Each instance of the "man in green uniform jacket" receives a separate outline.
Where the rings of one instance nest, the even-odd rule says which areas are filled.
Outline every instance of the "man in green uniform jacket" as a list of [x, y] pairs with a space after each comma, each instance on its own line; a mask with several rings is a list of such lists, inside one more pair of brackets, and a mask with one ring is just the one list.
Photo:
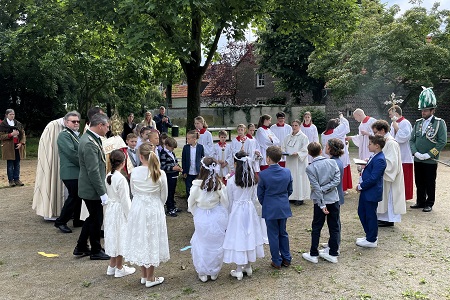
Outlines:
[[[86, 206], [89, 212], [89, 216], [86, 220], [83, 226], [75, 249], [73, 255], [90, 255], [90, 260], [106, 260], [110, 258], [102, 249], [100, 242], [101, 228], [103, 220], [103, 209], [102, 205], [106, 204], [108, 199], [106, 192], [105, 180], [106, 174], [106, 160], [102, 145], [101, 137], [105, 136], [109, 129], [109, 119], [105, 114], [99, 113], [93, 116], [90, 120], [90, 127], [81, 138], [78, 150], [79, 157], [80, 171], [78, 181], [78, 194], [80, 198], [84, 200]], [[89, 237], [91, 249], [86, 245]]]
[[415, 209], [421, 208], [425, 212], [431, 212], [435, 201], [435, 196], [437, 169], [440, 151], [443, 149], [447, 142], [447, 130], [445, 121], [434, 116], [436, 105], [436, 98], [431, 88], [424, 88], [419, 97], [419, 110], [421, 110], [422, 118], [417, 120], [414, 126], [410, 141], [411, 150], [414, 157], [414, 170], [416, 189], [416, 204], [409, 206]]

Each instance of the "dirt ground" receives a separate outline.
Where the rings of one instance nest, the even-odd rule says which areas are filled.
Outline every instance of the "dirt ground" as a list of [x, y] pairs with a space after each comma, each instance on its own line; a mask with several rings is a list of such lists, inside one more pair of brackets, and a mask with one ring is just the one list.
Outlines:
[[[312, 202], [299, 207], [292, 205], [293, 217], [288, 220], [288, 230], [293, 258], [291, 267], [278, 271], [271, 268], [269, 248], [265, 247], [266, 257], [253, 264], [254, 274], [239, 281], [228, 274], [234, 266], [225, 264], [216, 282], [203, 283], [198, 280], [191, 259], [190, 251], [179, 251], [188, 245], [193, 231], [193, 217], [186, 211], [186, 201], [178, 199], [178, 205], [185, 210], [176, 218], [167, 218], [171, 256], [170, 261], [157, 268], [156, 275], [165, 277], [166, 281], [161, 285], [151, 288], [146, 288], [139, 284], [140, 273], [117, 279], [106, 275], [107, 261], [91, 261], [88, 257], [78, 258], [71, 255], [81, 228], [75, 228], [73, 234], [63, 234], [53, 227], [53, 223], [37, 216], [31, 208], [36, 160], [22, 161], [22, 177], [25, 187], [7, 188], [5, 161], [1, 161], [0, 191], [0, 299], [218, 299], [450, 299], [450, 289], [448, 283], [450, 272], [450, 252], [448, 248], [450, 240], [450, 205], [449, 196], [450, 168], [439, 164], [437, 184], [437, 202], [430, 214], [408, 208], [400, 223], [391, 228], [379, 228], [379, 247], [375, 249], [363, 249], [355, 246], [355, 238], [363, 236], [363, 231], [357, 216], [357, 193], [351, 190], [341, 211], [342, 237], [339, 263], [334, 264], [321, 260], [315, 265], [301, 259], [301, 253], [308, 250], [310, 245], [310, 225], [312, 218]], [[54, 258], [47, 258], [37, 253], [41, 251], [60, 255]], [[328, 234], [325, 226], [322, 241], [326, 242]], [[441, 159], [449, 161], [450, 152], [446, 152]], [[353, 171], [355, 184], [357, 179]]]

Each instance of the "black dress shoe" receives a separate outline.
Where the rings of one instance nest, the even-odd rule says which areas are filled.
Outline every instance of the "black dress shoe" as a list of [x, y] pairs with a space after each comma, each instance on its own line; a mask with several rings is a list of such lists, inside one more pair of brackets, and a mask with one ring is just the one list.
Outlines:
[[86, 256], [91, 255], [91, 251], [89, 247], [83, 248], [79, 248], [78, 246], [74, 248], [73, 255], [80, 256]]
[[79, 220], [77, 221], [73, 221], [73, 226], [74, 228], [81, 227], [83, 226], [84, 222], [85, 221]]
[[177, 213], [182, 212], [182, 209], [178, 208], [175, 208], [175, 212]]
[[304, 201], [302, 200], [296, 200], [294, 203], [294, 205], [299, 206], [304, 204]]
[[66, 233], [72, 233], [72, 230], [65, 224], [63, 224], [59, 225], [55, 223], [54, 226], [60, 230], [61, 232]]
[[394, 226], [394, 222], [382, 221], [378, 221], [378, 227], [389, 227]]
[[423, 205], [413, 204], [415, 205], [411, 205], [410, 208], [415, 209], [425, 208], [424, 207]]
[[425, 212], [431, 212], [432, 211], [432, 207], [431, 206], [428, 206], [424, 207], [422, 211]]
[[110, 259], [110, 255], [109, 257], [102, 249], [101, 251], [95, 254], [91, 254], [90, 257], [91, 260], [108, 260]]

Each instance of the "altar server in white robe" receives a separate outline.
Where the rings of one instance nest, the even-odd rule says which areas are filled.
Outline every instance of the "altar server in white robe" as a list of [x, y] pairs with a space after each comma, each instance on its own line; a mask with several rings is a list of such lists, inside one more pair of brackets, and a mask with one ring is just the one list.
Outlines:
[[290, 201], [295, 201], [295, 205], [302, 205], [305, 199], [309, 199], [311, 190], [310, 189], [310, 183], [307, 175], [306, 174], [306, 169], [308, 165], [308, 152], [307, 148], [309, 141], [307, 137], [300, 129], [301, 122], [295, 119], [292, 123], [292, 127], [293, 131], [290, 135], [286, 136], [283, 142], [282, 147], [283, 152], [290, 153], [286, 158], [286, 166], [291, 172], [293, 180], [293, 191], [289, 198]]
[[[308, 137], [309, 143], [314, 142], [318, 142], [319, 144], [319, 139], [317, 127], [312, 123], [312, 116], [311, 112], [308, 111], [304, 113], [303, 118], [303, 122], [301, 125], [300, 130]], [[308, 157], [308, 162], [311, 163], [313, 159], [309, 154]]]
[[401, 159], [400, 148], [398, 144], [395, 140], [389, 133], [390, 127], [387, 121], [383, 120], [377, 120], [372, 126], [373, 134], [384, 136], [386, 140], [386, 144], [382, 151], [383, 151], [386, 161], [386, 168], [383, 177], [383, 194], [382, 201], [378, 203], [377, 213], [378, 219], [378, 226], [381, 227], [394, 226], [394, 222], [401, 222], [401, 214], [406, 214], [406, 206], [404, 188], [403, 172]]
[[276, 135], [271, 131], [270, 127], [271, 123], [271, 119], [272, 119], [270, 115], [265, 114], [261, 116], [258, 123], [258, 127], [255, 138], [258, 143], [260, 148], [260, 152], [263, 159], [261, 161], [260, 170], [262, 171], [268, 168], [266, 161], [266, 151], [268, 147], [273, 146], [281, 146], [280, 141]]
[[353, 116], [356, 121], [360, 122], [358, 135], [348, 137], [349, 140], [350, 138], [358, 149], [359, 159], [366, 160], [370, 157], [373, 153], [368, 150], [369, 138], [370, 135], [373, 135], [372, 129], [372, 125], [376, 120], [374, 117], [366, 116], [363, 110], [358, 108], [353, 112]]
[[[341, 140], [345, 144], [346, 134], [350, 133], [349, 121], [340, 114], [338, 119], [330, 119], [327, 124], [326, 130], [321, 135], [321, 140], [322, 146], [325, 150], [329, 139], [336, 138]], [[350, 166], [350, 160], [349, 156], [348, 147], [344, 147], [344, 154], [340, 158], [343, 164], [344, 172], [342, 183], [344, 194], [347, 190], [352, 188], [352, 180]], [[322, 153], [323, 157], [330, 158], [326, 153]]]
[[389, 109], [389, 116], [392, 121], [390, 133], [398, 143], [400, 147], [401, 156], [403, 172], [405, 188], [405, 199], [410, 201], [413, 197], [413, 175], [414, 161], [409, 143], [412, 131], [412, 127], [410, 122], [402, 116], [402, 109], [397, 105], [395, 105]]
[[[286, 137], [292, 133], [292, 127], [288, 124], [285, 123], [286, 116], [284, 112], [278, 112], [276, 115], [277, 119], [277, 123], [272, 125], [270, 129], [275, 135], [279, 140], [281, 144], [282, 143]], [[279, 163], [280, 166], [285, 167], [285, 158], [284, 155]]]

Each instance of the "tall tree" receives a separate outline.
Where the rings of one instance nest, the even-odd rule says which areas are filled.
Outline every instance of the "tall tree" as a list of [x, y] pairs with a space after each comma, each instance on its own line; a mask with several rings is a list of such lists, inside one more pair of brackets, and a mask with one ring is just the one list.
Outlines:
[[[188, 104], [187, 123], [189, 128], [193, 127], [194, 118], [199, 114], [200, 106], [200, 90], [202, 77], [212, 60], [216, 52], [220, 35], [225, 34], [229, 39], [241, 40], [244, 36], [244, 32], [252, 21], [262, 23], [271, 15], [279, 19], [285, 31], [296, 27], [303, 27], [311, 35], [318, 35], [313, 39], [316, 43], [326, 37], [339, 36], [342, 30], [348, 23], [344, 18], [336, 17], [336, 11], [347, 10], [347, 18], [351, 15], [355, 1], [349, 0], [336, 1], [332, 0], [321, 1], [261, 0], [205, 0], [201, 1], [187, 0], [182, 1], [174, 0], [156, 0], [152, 1], [138, 0], [125, 0], [112, 2], [107, 0], [92, 1], [84, 0], [76, 0], [77, 5], [81, 5], [87, 13], [98, 19], [108, 19], [122, 30], [127, 37], [131, 48], [143, 48], [150, 51], [155, 48], [166, 50], [176, 56], [186, 76], [188, 85]], [[334, 35], [330, 33], [334, 30]]]
[[[402, 106], [407, 105], [411, 99], [416, 99], [416, 95], [422, 90], [419, 86], [436, 86], [442, 78], [450, 78], [450, 64], [449, 31], [443, 25], [449, 21], [448, 11], [440, 11], [436, 3], [428, 13], [425, 8], [415, 7], [407, 11], [400, 18], [394, 18], [399, 11], [399, 6], [393, 6], [388, 9], [378, 1], [363, 0], [360, 15], [360, 22], [357, 30], [350, 34], [345, 41], [326, 52], [317, 50], [311, 55], [311, 63], [308, 70], [318, 78], [326, 77], [327, 85], [339, 100], [345, 96], [360, 93], [370, 96], [376, 104], [380, 115], [384, 113], [387, 107], [382, 103], [388, 99], [381, 97], [381, 92], [388, 94], [401, 92], [406, 94]], [[433, 36], [427, 43], [427, 36]]]

